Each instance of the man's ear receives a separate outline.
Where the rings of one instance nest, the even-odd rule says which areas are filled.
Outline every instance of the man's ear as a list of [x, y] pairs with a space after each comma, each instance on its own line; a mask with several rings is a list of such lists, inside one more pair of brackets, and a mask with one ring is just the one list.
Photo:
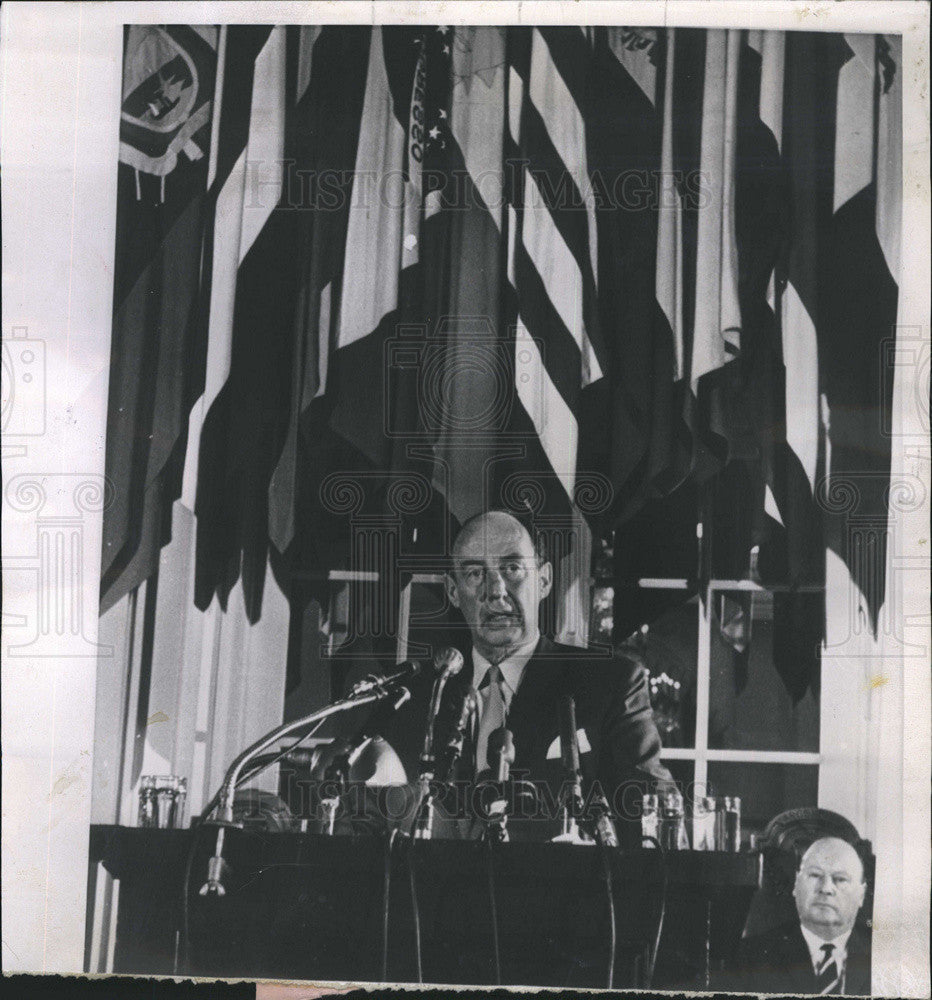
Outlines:
[[553, 583], [553, 572], [551, 562], [544, 562], [539, 569], [539, 599], [542, 600], [550, 594]]
[[448, 599], [454, 607], [459, 608], [460, 606], [456, 583], [451, 573], [445, 573], [444, 578], [445, 587]]

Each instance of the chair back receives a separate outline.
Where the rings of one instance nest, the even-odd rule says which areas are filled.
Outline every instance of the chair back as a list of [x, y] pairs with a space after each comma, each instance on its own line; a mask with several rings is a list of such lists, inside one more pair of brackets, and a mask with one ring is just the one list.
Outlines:
[[796, 918], [796, 908], [792, 893], [800, 861], [813, 842], [824, 837], [837, 837], [853, 846], [863, 863], [867, 889], [865, 899], [857, 918], [857, 924], [866, 929], [871, 927], [875, 859], [870, 841], [861, 838], [853, 824], [839, 813], [815, 807], [804, 807], [785, 811], [772, 819], [757, 842], [763, 858], [763, 870], [761, 888], [752, 902], [744, 930], [744, 937], [754, 936]]

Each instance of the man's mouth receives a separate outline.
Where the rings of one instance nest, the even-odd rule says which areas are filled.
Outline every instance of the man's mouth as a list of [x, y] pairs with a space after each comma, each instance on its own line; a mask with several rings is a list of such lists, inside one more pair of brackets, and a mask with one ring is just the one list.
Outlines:
[[503, 627], [520, 625], [521, 621], [520, 615], [513, 613], [501, 612], [503, 613], [494, 613], [486, 615], [483, 621], [483, 625], [494, 627]]

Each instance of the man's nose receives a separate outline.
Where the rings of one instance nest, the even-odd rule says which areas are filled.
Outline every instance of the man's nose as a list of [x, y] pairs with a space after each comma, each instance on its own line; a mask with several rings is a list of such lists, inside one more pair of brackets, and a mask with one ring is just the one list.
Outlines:
[[820, 880], [819, 887], [819, 891], [825, 893], [830, 893], [834, 891], [834, 883], [830, 875], [825, 875]]
[[494, 569], [487, 571], [485, 579], [486, 600], [494, 600], [503, 598], [507, 592], [503, 576], [500, 571]]

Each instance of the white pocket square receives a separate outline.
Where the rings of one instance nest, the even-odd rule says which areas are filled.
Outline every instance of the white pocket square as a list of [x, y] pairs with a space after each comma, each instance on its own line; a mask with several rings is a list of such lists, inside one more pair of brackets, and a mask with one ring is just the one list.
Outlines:
[[[546, 759], [559, 759], [562, 755], [561, 742], [558, 735], [551, 744], [547, 752]], [[591, 751], [591, 747], [584, 729], [577, 730], [577, 737], [580, 753], [585, 753]]]

